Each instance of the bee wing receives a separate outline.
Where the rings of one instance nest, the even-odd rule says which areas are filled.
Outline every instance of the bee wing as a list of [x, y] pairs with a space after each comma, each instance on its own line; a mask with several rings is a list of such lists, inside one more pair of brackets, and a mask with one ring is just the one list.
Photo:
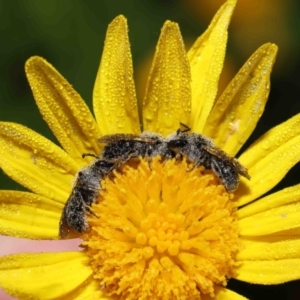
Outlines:
[[211, 167], [215, 174], [217, 175], [228, 192], [231, 192], [235, 191], [239, 183], [239, 178], [237, 174], [237, 172], [234, 166], [229, 160], [225, 160], [221, 159], [218, 157], [214, 156], [211, 160]]
[[99, 142], [102, 143], [107, 143], [116, 142], [122, 140], [132, 140], [139, 137], [138, 135], [130, 134], [113, 134], [109, 135], [105, 135], [98, 139]]
[[130, 141], [135, 140], [133, 141], [148, 142], [152, 142], [152, 140], [148, 138], [133, 134], [114, 134], [110, 135], [107, 135], [103, 136], [97, 140], [101, 143], [105, 143], [105, 144], [114, 142], [123, 141]]
[[231, 157], [222, 150], [218, 148], [214, 147], [209, 147], [203, 146], [203, 150], [204, 149], [209, 153], [225, 161], [231, 162], [234, 167], [236, 172], [249, 180], [250, 178], [247, 168], [242, 165], [236, 158]]
[[131, 134], [114, 134], [110, 135], [105, 135], [98, 139], [99, 142], [102, 143], [106, 144], [109, 143], [121, 141], [135, 141], [153, 144], [156, 142], [152, 139], [148, 137], [144, 137], [139, 135]]
[[251, 179], [250, 174], [249, 176], [248, 171], [246, 167], [245, 167], [241, 164], [240, 163], [236, 158], [232, 158], [233, 163], [236, 169], [237, 173], [246, 178], [249, 180]]

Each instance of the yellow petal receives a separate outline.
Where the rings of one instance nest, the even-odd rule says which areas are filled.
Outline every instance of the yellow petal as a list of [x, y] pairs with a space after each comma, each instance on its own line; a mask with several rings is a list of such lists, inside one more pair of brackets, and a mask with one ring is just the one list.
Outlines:
[[191, 77], [189, 64], [187, 58], [183, 42], [178, 25], [167, 20], [162, 28], [148, 80], [143, 106], [143, 118], [144, 130], [153, 132], [157, 132], [164, 135], [168, 135], [178, 129], [180, 123], [189, 124], [190, 118], [191, 97], [190, 84]]
[[243, 239], [241, 241], [244, 247], [237, 255], [236, 258], [237, 261], [249, 260], [253, 261], [254, 260], [274, 260], [285, 259], [300, 258], [300, 241], [299, 237], [296, 239], [283, 239], [279, 241], [275, 242], [269, 242], [265, 235], [262, 240], [257, 241], [253, 240], [245, 245], [244, 246]]
[[80, 167], [76, 163], [73, 159], [60, 148], [42, 136], [24, 126], [14, 123], [0, 122], [0, 166], [5, 173], [14, 180], [30, 190], [46, 197], [60, 201], [67, 199], [70, 192], [72, 180]]
[[287, 205], [282, 206], [265, 211], [239, 220], [240, 236], [259, 236], [269, 234], [299, 227], [300, 223], [300, 203], [298, 202]]
[[32, 57], [26, 63], [26, 74], [37, 104], [42, 115], [66, 152], [80, 163], [82, 160], [81, 154], [86, 153], [91, 153], [100, 154], [100, 146], [96, 140], [101, 136], [97, 125], [87, 106], [80, 96], [65, 79], [56, 71], [54, 67], [45, 60], [39, 57]]
[[241, 155], [239, 159], [243, 164], [249, 168], [251, 168], [254, 166], [265, 157], [287, 142], [300, 135], [300, 114], [298, 114], [293, 117], [271, 129], [264, 134], [257, 140]]
[[88, 264], [88, 258], [83, 252], [65, 252], [61, 253], [22, 254], [7, 256], [0, 258], [0, 286], [12, 296], [22, 299], [54, 299], [66, 295], [74, 290], [87, 280], [92, 275], [92, 271]]
[[254, 129], [263, 112], [268, 97], [270, 84], [270, 75], [275, 59], [278, 47], [273, 44], [266, 44], [261, 47], [251, 56], [228, 86], [216, 103], [208, 119], [204, 130], [204, 134], [213, 138], [216, 144], [230, 155], [234, 156], [246, 141]]
[[138, 134], [140, 130], [138, 115], [136, 95], [133, 77], [132, 56], [131, 58], [130, 46], [128, 38], [127, 20], [121, 15], [114, 19], [108, 28], [106, 36], [105, 43], [100, 65], [96, 79], [93, 94], [93, 102], [95, 115], [102, 135], [118, 133], [133, 133]]
[[272, 208], [278, 207], [291, 203], [296, 202], [300, 200], [300, 184], [298, 184], [298, 185], [284, 189], [260, 199], [243, 207], [237, 211], [237, 217], [240, 219], [268, 210]]
[[56, 299], [54, 300], [71, 300], [69, 299], [76, 300], [108, 300], [112, 299], [104, 296], [103, 297], [103, 293], [100, 289], [99, 285], [96, 281], [91, 278], [84, 283], [84, 284], [80, 286], [75, 290], [67, 295]]
[[191, 127], [194, 132], [203, 132], [203, 129], [216, 97], [218, 86], [219, 77], [223, 66], [225, 54], [228, 33], [227, 30], [233, 10], [236, 4], [236, 0], [228, 0], [219, 10], [213, 19], [210, 25], [204, 34], [198, 38], [188, 53], [188, 57], [191, 67], [192, 85], [191, 83], [192, 95], [192, 102]]
[[235, 277], [236, 279], [247, 282], [257, 284], [269, 285], [274, 284], [278, 284], [294, 280], [300, 279], [300, 259], [285, 259], [287, 260], [255, 261], [244, 261], [236, 268], [237, 274]]
[[241, 177], [241, 185], [235, 193], [236, 197], [237, 197], [239, 206], [243, 205], [257, 198], [267, 192], [279, 182], [286, 174], [300, 159], [300, 149], [299, 145], [300, 141], [300, 135], [289, 140], [283, 144], [272, 150], [267, 154], [265, 151], [266, 157], [261, 156], [261, 149], [265, 144], [261, 140], [260, 146], [254, 150], [250, 147], [249, 151], [254, 156], [258, 155], [261, 159], [252, 166], [248, 166], [246, 159], [242, 156], [239, 160], [244, 166], [248, 167], [248, 172], [251, 177], [251, 180], [245, 180]]
[[60, 203], [45, 197], [30, 193], [14, 191], [8, 191], [0, 190], [0, 234], [22, 238], [39, 239], [58, 239], [58, 226], [63, 205]]
[[213, 297], [208, 296], [210, 295], [201, 295], [201, 299], [206, 300], [246, 300], [248, 299], [228, 289], [221, 287], [215, 286], [215, 296]]

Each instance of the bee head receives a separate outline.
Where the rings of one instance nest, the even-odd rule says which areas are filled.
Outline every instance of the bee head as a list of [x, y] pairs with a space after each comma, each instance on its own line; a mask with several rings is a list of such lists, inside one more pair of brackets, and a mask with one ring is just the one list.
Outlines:
[[188, 143], [188, 140], [186, 138], [182, 137], [181, 138], [177, 138], [171, 139], [167, 142], [167, 146], [170, 150], [175, 152], [176, 153], [180, 152], [184, 146], [185, 147]]

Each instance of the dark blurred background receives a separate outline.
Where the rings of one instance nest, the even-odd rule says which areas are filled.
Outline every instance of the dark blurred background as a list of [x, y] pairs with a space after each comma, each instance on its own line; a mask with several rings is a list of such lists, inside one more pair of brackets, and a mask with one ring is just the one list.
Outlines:
[[[205, 30], [214, 14], [224, 2], [220, 0], [209, 1], [205, 0], [134, 0], [130, 1], [114, 0], [63, 0], [16, 0], [12, 1], [0, 0], [0, 120], [22, 123], [56, 142], [54, 137], [39, 114], [24, 73], [24, 63], [32, 55], [42, 56], [50, 62], [63, 74], [91, 107], [93, 86], [101, 54], [107, 26], [117, 15], [122, 14], [127, 17], [134, 64], [138, 99], [142, 100], [147, 76], [156, 43], [163, 23], [168, 19], [178, 22], [188, 50], [194, 40]], [[279, 52], [272, 76], [272, 82], [270, 96], [265, 113], [246, 146], [271, 127], [284, 121], [300, 111], [300, 0], [294, 0], [239, 0], [229, 30], [228, 52], [220, 84], [220, 93], [252, 53], [263, 43], [272, 42], [279, 46]], [[300, 299], [299, 282], [293, 282], [282, 285], [265, 287], [230, 281], [229, 287], [251, 299]], [[296, 165], [274, 191], [300, 182], [300, 168]], [[24, 189], [0, 173], [1, 189]]]

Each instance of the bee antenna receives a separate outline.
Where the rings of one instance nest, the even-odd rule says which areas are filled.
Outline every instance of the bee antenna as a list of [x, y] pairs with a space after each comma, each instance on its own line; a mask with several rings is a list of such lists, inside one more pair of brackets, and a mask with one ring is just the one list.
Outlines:
[[180, 127], [177, 131], [177, 135], [181, 133], [184, 133], [189, 131], [192, 129], [190, 127], [180, 122], [180, 126], [181, 126], [185, 129], [182, 130]]

